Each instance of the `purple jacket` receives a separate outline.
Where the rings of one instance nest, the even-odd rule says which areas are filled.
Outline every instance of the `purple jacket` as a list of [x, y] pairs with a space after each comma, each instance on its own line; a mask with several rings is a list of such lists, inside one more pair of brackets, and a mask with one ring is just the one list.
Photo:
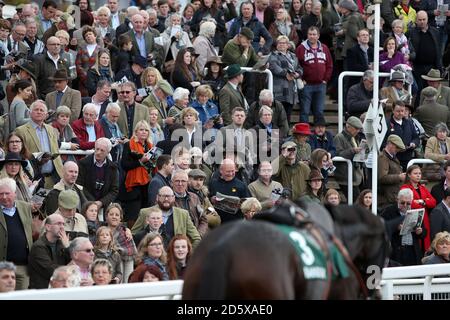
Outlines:
[[403, 53], [397, 51], [392, 58], [388, 59], [388, 53], [386, 52], [381, 53], [379, 59], [380, 62], [379, 67], [381, 72], [390, 72], [392, 68], [399, 64], [406, 64], [406, 62]]

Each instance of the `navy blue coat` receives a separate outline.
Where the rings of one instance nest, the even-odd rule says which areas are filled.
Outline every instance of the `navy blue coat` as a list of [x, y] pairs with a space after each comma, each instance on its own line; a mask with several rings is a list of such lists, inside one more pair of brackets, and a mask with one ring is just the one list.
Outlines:
[[327, 131], [325, 133], [325, 137], [318, 137], [317, 135], [313, 134], [309, 137], [308, 143], [310, 144], [311, 148], [312, 152], [313, 151], [318, 148], [320, 148], [328, 151], [331, 155], [333, 158], [336, 154], [336, 148], [333, 141], [333, 135], [331, 132]]

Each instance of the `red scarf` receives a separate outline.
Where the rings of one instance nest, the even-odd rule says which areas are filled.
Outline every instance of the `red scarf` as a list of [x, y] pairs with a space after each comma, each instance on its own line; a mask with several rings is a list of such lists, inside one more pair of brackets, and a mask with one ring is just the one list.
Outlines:
[[[142, 186], [148, 184], [150, 180], [149, 175], [146, 169], [142, 166], [140, 166], [127, 172], [125, 184], [127, 192], [131, 192], [133, 187], [138, 186]], [[135, 138], [131, 138], [129, 144], [130, 150], [143, 155], [145, 151], [143, 145], [135, 140]], [[150, 150], [152, 147], [152, 145], [148, 143], [147, 146]]]

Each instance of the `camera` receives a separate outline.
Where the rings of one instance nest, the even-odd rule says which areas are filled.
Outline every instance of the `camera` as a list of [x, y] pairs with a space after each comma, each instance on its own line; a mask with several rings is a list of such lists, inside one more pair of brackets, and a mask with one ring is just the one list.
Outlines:
[[99, 180], [95, 181], [95, 190], [97, 190], [98, 191], [102, 189], [105, 183], [104, 181], [97, 181]]
[[292, 148], [287, 148], [287, 151], [291, 152], [295, 152], [296, 150], [296, 148], [294, 147], [290, 147]]
[[145, 165], [148, 169], [152, 169], [152, 168], [156, 167], [156, 162], [159, 157], [159, 156], [163, 154], [163, 150], [162, 149], [157, 147], [154, 147], [147, 152], [147, 153], [149, 160]]

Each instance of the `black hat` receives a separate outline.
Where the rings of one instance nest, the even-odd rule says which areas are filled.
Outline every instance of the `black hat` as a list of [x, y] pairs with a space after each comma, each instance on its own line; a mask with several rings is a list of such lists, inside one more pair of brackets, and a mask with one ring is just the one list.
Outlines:
[[36, 79], [35, 73], [35, 69], [33, 63], [32, 65], [31, 61], [25, 60], [21, 60], [21, 62], [15, 65], [19, 68], [23, 70], [29, 74], [34, 79]]
[[188, 47], [185, 49], [191, 53], [191, 55], [192, 55], [197, 57], [201, 55], [200, 54], [196, 52], [195, 48], [193, 47]]
[[53, 76], [48, 78], [49, 79], [54, 81], [69, 80], [71, 79], [69, 77], [66, 70], [64, 69], [57, 69]]
[[133, 63], [140, 65], [143, 69], [147, 68], [148, 64], [147, 59], [138, 54], [133, 57]]
[[0, 168], [3, 168], [4, 164], [14, 162], [19, 162], [22, 166], [24, 168], [28, 165], [27, 161], [23, 160], [22, 156], [20, 154], [11, 152], [8, 152], [3, 160], [0, 161]]
[[320, 118], [314, 122], [314, 127], [321, 126], [326, 126], [324, 127], [328, 126], [327, 122], [324, 120], [326, 119]]

